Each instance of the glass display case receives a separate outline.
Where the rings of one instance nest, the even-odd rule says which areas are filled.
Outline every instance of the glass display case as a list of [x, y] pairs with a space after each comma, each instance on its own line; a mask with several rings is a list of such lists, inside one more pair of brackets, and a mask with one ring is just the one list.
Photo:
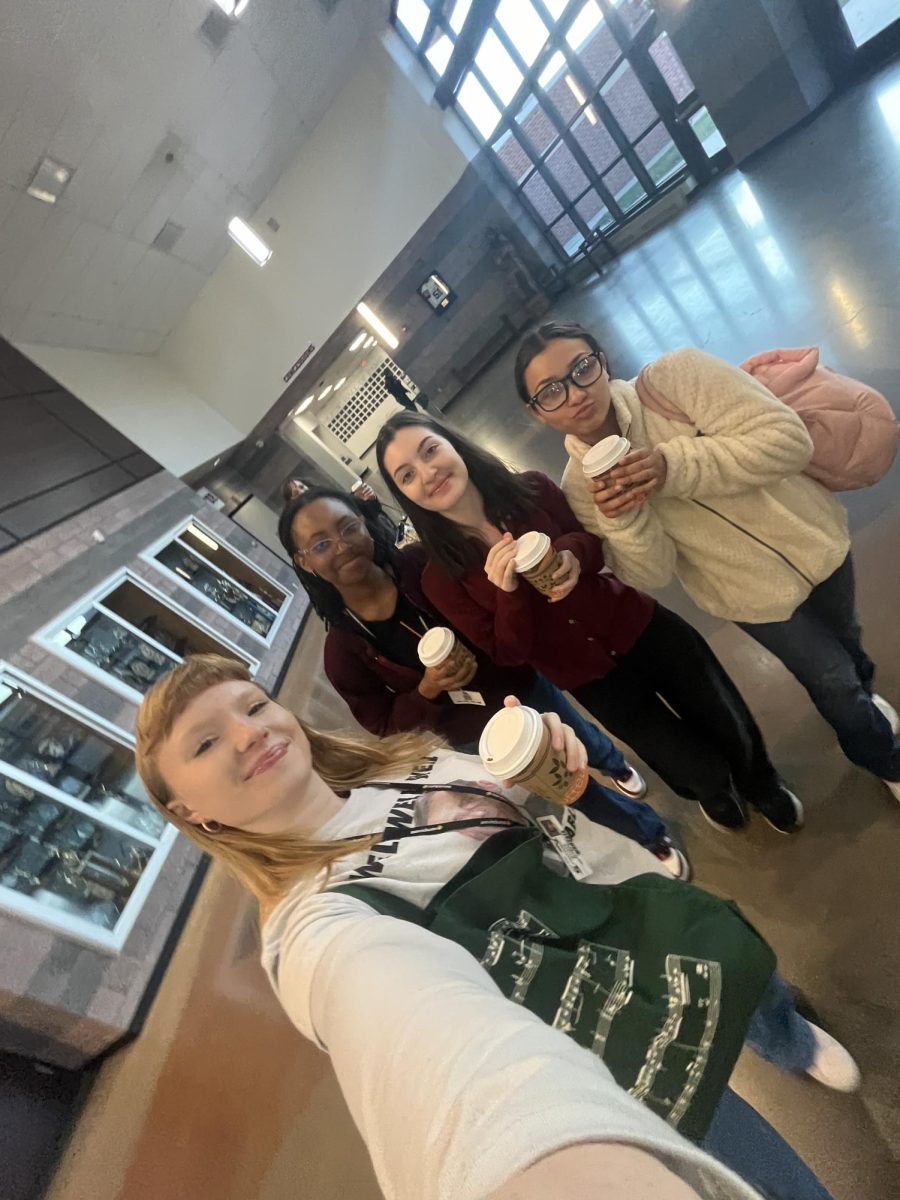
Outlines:
[[98, 948], [114, 952], [122, 947], [175, 834], [148, 801], [136, 771], [131, 744], [123, 732], [12, 668], [3, 666], [0, 670], [0, 907]]
[[92, 597], [88, 597], [37, 635], [39, 642], [68, 657], [130, 699], [138, 702], [158, 678], [189, 654], [214, 653], [242, 661], [254, 673], [260, 662], [241, 651], [228, 640], [199, 624], [197, 619], [147, 583], [125, 570], [106, 582]]
[[152, 559], [202, 595], [211, 603], [267, 644], [271, 642], [281, 617], [286, 610], [292, 595], [255, 567], [219, 542], [196, 522], [192, 522], [167, 538], [164, 543], [150, 552]]

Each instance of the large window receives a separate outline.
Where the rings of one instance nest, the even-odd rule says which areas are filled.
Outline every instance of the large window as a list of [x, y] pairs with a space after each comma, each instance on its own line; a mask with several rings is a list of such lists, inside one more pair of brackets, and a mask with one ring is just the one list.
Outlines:
[[197, 520], [192, 520], [166, 536], [161, 543], [146, 553], [144, 557], [199, 593], [211, 604], [223, 612], [240, 628], [251, 633], [267, 646], [271, 643], [293, 595], [251, 563], [223, 544]]
[[175, 835], [147, 799], [136, 772], [130, 739], [120, 730], [12, 668], [0, 665], [0, 907], [98, 948], [114, 952], [121, 949]]
[[181, 607], [147, 583], [126, 570], [118, 573], [37, 635], [37, 640], [136, 703], [158, 678], [189, 654], [214, 653], [244, 662], [253, 673], [260, 663], [220, 634], [210, 629]]
[[[394, 23], [436, 82], [436, 95], [450, 101], [475, 135], [492, 149], [499, 172], [563, 261], [572, 259], [642, 211], [690, 173], [702, 181], [721, 163], [725, 148], [669, 38], [657, 29], [651, 0], [501, 0], [488, 24], [466, 0], [397, 0]], [[461, 50], [472, 44], [462, 62], [451, 59], [461, 37]]]

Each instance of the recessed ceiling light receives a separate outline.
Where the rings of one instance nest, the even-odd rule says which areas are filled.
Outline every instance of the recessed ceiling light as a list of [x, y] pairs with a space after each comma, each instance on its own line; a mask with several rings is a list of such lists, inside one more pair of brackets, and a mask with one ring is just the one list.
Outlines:
[[228, 234], [259, 266], [264, 266], [272, 256], [272, 251], [250, 226], [239, 217], [235, 217], [228, 223]]
[[59, 199], [73, 174], [74, 169], [49, 158], [45, 157], [36, 166], [27, 190], [29, 195], [46, 203], [53, 204]]
[[366, 340], [367, 336], [366, 331], [362, 330], [349, 346], [349, 351], [354, 352], [360, 348]]
[[393, 350], [399, 346], [399, 342], [395, 335], [389, 330], [375, 313], [370, 309], [368, 305], [363, 302], [357, 305], [357, 311], [360, 315], [370, 326]]
[[306, 410], [316, 397], [313, 393], [304, 399], [297, 407], [294, 414], [299, 414]]
[[318, 398], [320, 401], [327, 397], [333, 390], [331, 385], [329, 385], [320, 393]]
[[337, 391], [346, 381], [346, 377], [341, 377], [334, 385], [333, 391]]
[[364, 350], [369, 348], [374, 344], [376, 340], [374, 336], [369, 335], [367, 339], [364, 344]]

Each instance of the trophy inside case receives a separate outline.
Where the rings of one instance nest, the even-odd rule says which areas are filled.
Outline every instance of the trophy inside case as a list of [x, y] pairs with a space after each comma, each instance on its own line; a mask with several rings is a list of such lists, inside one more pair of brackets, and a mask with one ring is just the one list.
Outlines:
[[24, 898], [26, 914], [92, 941], [91, 931], [118, 932], [122, 916], [141, 878], [161, 844], [167, 824], [147, 798], [136, 771], [132, 749], [111, 734], [91, 725], [49, 698], [40, 685], [6, 672], [0, 678], [0, 904], [21, 911]]
[[252, 659], [206, 630], [130, 575], [126, 575], [78, 613], [67, 616], [63, 625], [50, 635], [49, 644], [65, 648], [140, 694], [146, 693], [155, 681], [187, 655], [209, 653], [237, 659], [252, 668], [257, 664]]
[[288, 594], [192, 522], [188, 527], [155, 554], [156, 560], [264, 640], [268, 638], [280, 611], [290, 598]]

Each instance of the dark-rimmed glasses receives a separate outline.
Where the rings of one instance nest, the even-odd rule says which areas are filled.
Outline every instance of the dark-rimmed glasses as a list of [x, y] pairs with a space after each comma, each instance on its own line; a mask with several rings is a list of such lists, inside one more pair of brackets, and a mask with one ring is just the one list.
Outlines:
[[600, 379], [605, 368], [605, 358], [601, 352], [591, 352], [578, 360], [568, 374], [560, 379], [551, 381], [542, 386], [528, 401], [529, 406], [536, 406], [546, 412], [551, 412], [563, 406], [569, 399], [569, 388], [570, 384], [583, 389], [589, 387]]

